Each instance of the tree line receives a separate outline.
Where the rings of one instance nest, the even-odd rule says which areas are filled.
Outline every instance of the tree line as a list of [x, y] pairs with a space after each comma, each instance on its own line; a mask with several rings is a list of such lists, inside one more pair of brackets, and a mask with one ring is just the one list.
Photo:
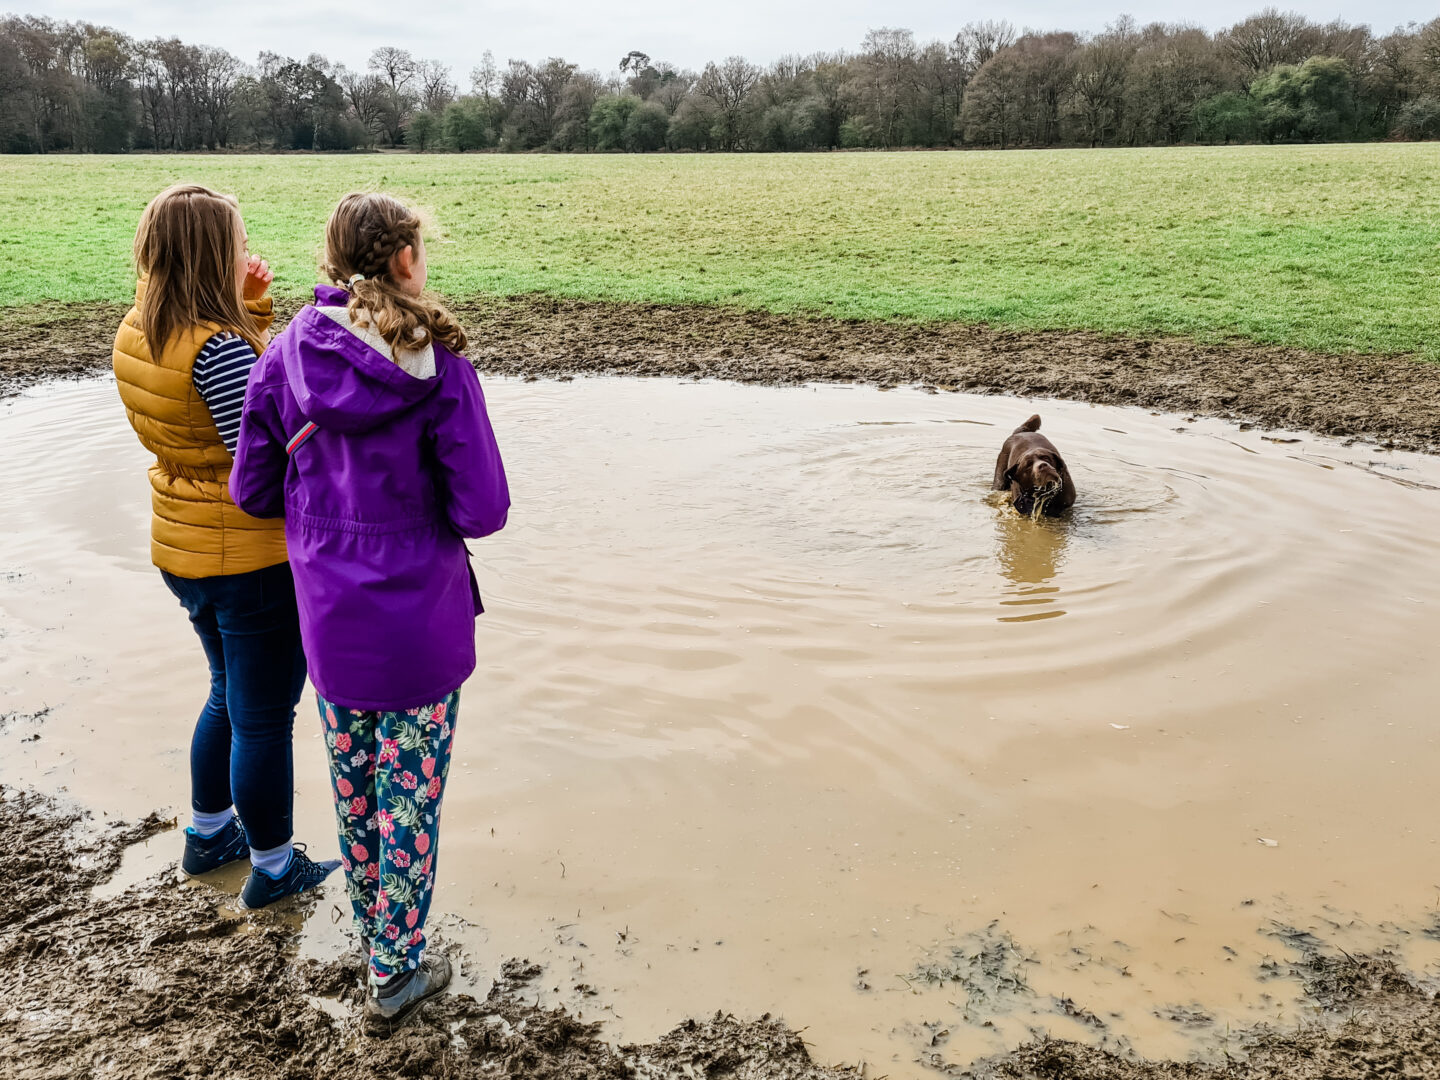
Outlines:
[[1440, 137], [1440, 18], [1378, 36], [1365, 26], [1323, 23], [1269, 8], [1219, 32], [1121, 18], [1098, 34], [1020, 31], [1001, 21], [971, 22], [950, 39], [922, 42], [906, 29], [872, 29], [856, 51], [784, 57], [765, 67], [736, 55], [692, 71], [632, 50], [609, 77], [558, 58], [497, 62], [487, 50], [461, 90], [451, 68], [394, 46], [376, 48], [362, 72], [312, 54], [302, 60], [266, 51], [249, 65], [224, 49], [163, 38], [141, 41], [108, 27], [29, 16], [0, 18], [0, 150], [16, 153], [227, 150], [346, 150], [404, 146], [419, 151], [786, 151], [842, 148], [1128, 146], [1207, 142], [1355, 140]]

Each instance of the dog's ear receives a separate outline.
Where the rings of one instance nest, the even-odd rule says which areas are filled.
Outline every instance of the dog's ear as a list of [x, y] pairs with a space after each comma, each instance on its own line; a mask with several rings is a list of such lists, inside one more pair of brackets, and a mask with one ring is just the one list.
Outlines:
[[1005, 490], [1009, 487], [1014, 469], [1007, 469], [1009, 458], [1007, 441], [1007, 448], [1002, 448], [996, 464], [992, 485], [992, 490], [997, 491]]

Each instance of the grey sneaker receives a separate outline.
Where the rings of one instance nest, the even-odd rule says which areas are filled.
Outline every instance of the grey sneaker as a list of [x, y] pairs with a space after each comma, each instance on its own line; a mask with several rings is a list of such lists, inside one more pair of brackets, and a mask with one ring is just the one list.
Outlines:
[[385, 986], [374, 989], [367, 997], [364, 1008], [364, 1022], [368, 1033], [385, 1033], [402, 1022], [427, 1000], [440, 994], [448, 987], [452, 976], [451, 966], [443, 955], [426, 952], [417, 968], [394, 976]]

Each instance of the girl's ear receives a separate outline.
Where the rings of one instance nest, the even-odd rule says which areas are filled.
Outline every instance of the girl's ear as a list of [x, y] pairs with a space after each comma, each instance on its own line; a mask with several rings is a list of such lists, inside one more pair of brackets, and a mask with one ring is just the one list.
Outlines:
[[415, 258], [415, 253], [412, 245], [407, 245], [391, 257], [391, 270], [394, 276], [402, 280], [408, 280], [412, 275]]

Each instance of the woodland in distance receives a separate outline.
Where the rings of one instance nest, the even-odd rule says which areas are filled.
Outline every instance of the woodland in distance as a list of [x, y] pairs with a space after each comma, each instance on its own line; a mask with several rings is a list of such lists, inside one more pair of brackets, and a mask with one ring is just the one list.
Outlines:
[[337, 151], [403, 147], [418, 151], [795, 151], [852, 148], [1131, 146], [1195, 143], [1348, 141], [1440, 138], [1440, 18], [1381, 35], [1362, 25], [1324, 24], [1271, 8], [1215, 33], [1189, 25], [1144, 25], [1122, 16], [1099, 34], [1022, 31], [997, 20], [967, 24], [948, 40], [920, 41], [906, 29], [872, 29], [856, 51], [786, 56], [764, 67], [735, 55], [689, 71], [635, 49], [608, 75], [556, 58], [499, 62], [486, 50], [467, 76], [394, 45], [378, 46], [360, 71], [313, 54], [301, 59], [263, 51], [252, 65], [222, 48], [167, 39], [138, 40], [109, 27], [26, 16], [0, 18], [0, 150], [13, 153], [168, 151]]

